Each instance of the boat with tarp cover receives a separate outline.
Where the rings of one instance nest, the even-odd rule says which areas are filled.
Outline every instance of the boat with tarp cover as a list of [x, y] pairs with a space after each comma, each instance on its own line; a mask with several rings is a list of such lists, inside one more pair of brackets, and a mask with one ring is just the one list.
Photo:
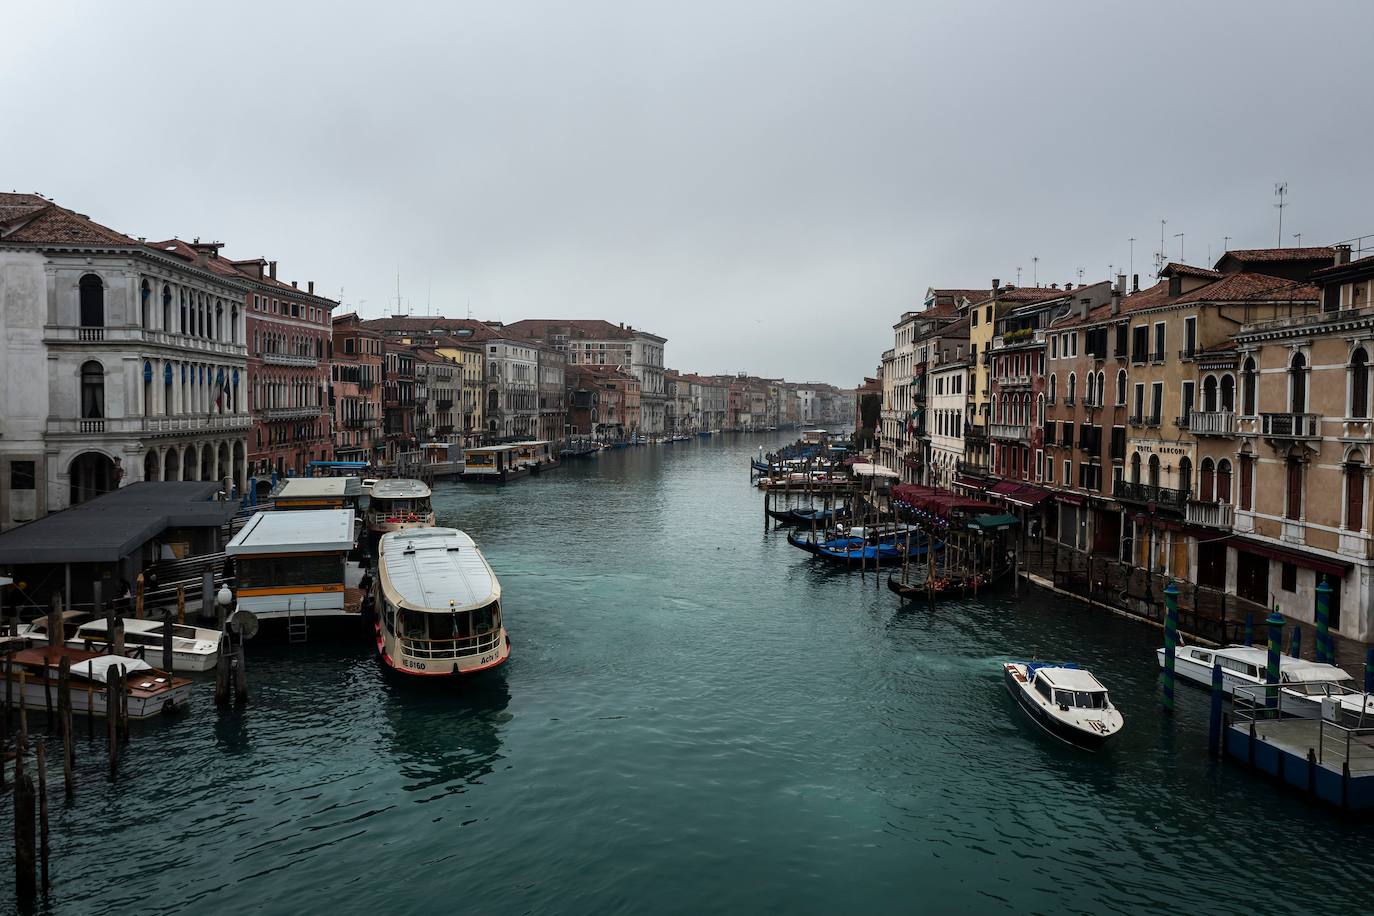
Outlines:
[[145, 719], [188, 707], [191, 696], [191, 681], [153, 667], [143, 660], [65, 647], [44, 646], [16, 651], [0, 676], [8, 679], [6, 692], [11, 698], [11, 705], [31, 710], [44, 709], [58, 693], [60, 665], [64, 657], [69, 658], [71, 707], [74, 714], [107, 715], [107, 679], [112, 668], [121, 668], [127, 675], [128, 719]]
[[485, 557], [470, 536], [458, 529], [433, 527], [389, 533], [380, 540], [373, 604], [376, 648], [380, 662], [388, 671], [431, 678], [467, 676], [498, 667], [509, 659], [510, 646], [501, 613], [501, 586]]

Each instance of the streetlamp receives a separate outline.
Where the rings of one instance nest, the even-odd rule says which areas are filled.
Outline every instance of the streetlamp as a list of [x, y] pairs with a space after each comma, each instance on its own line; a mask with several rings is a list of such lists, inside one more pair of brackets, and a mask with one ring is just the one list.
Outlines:
[[225, 625], [227, 611], [233, 600], [233, 595], [227, 583], [222, 585], [216, 596], [216, 602], [218, 609], [218, 620], [220, 628], [223, 632]]

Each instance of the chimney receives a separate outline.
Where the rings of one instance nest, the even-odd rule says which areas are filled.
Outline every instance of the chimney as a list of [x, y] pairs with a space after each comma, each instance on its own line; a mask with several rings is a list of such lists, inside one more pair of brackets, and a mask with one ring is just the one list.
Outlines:
[[1113, 286], [1111, 293], [1111, 302], [1110, 315], [1115, 316], [1120, 313], [1121, 298], [1125, 287], [1125, 278], [1124, 274], [1118, 274], [1117, 281]]
[[1337, 266], [1348, 264], [1351, 259], [1351, 246], [1348, 244], [1339, 244], [1334, 246], [1334, 265]]
[[309, 294], [314, 295], [314, 281], [308, 281], [308, 285], [307, 290]]
[[1140, 291], [1139, 280], [1139, 274], [1132, 274], [1132, 292], [1135, 293]]
[[1073, 282], [1066, 282], [1064, 287], [1066, 291], [1072, 291], [1074, 287]]
[[269, 277], [275, 281], [277, 277], [277, 261], [268, 261], [269, 269]]
[[298, 288], [297, 281], [292, 280], [290, 286], [294, 289]]

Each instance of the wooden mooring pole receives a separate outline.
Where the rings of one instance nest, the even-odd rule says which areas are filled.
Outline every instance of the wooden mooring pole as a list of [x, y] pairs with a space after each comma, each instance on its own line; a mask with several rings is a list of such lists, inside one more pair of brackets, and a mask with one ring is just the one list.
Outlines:
[[118, 724], [118, 681], [117, 666], [113, 665], [107, 668], [106, 677], [105, 708], [107, 722], [108, 760], [109, 772], [112, 779], [116, 775], [119, 747]]
[[74, 750], [70, 672], [70, 656], [64, 654], [59, 663], [59, 679], [58, 704], [63, 744], [63, 763], [65, 796], [69, 801], [74, 798]]
[[37, 890], [35, 876], [35, 805], [33, 780], [22, 770], [22, 758], [26, 749], [21, 745], [16, 756], [14, 796], [15, 838], [16, 900], [24, 907], [30, 907], [36, 898]]
[[36, 765], [38, 780], [39, 844], [39, 853], [42, 894], [47, 897], [50, 889], [49, 872], [49, 827], [47, 798], [46, 759], [45, 742], [39, 742], [36, 746]]

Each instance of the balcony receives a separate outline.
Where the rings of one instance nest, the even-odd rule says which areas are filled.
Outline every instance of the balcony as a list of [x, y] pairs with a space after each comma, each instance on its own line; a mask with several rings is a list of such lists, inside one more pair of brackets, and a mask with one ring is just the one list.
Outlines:
[[1001, 387], [1025, 387], [1031, 385], [1031, 376], [1027, 375], [1005, 375], [996, 379]]
[[992, 438], [1018, 441], [1023, 442], [1028, 441], [1029, 437], [1028, 426], [1024, 424], [992, 423], [990, 428]]
[[1232, 527], [1234, 520], [1234, 508], [1231, 504], [1219, 502], [1213, 503], [1189, 500], [1186, 505], [1186, 512], [1185, 516], [1187, 523], [1201, 526], [1228, 530]]
[[247, 355], [245, 344], [200, 338], [165, 331], [149, 330], [139, 327], [86, 327], [49, 325], [44, 328], [44, 341], [52, 343], [101, 344], [115, 343], [150, 344], [229, 357], [243, 358]]
[[1190, 361], [1195, 359], [1198, 352], [1196, 348], [1186, 348], [1179, 351], [1179, 359], [1182, 361]]
[[279, 407], [262, 409], [260, 412], [264, 419], [270, 421], [313, 418], [320, 416], [323, 410], [322, 406], [297, 406], [293, 407]]
[[1374, 441], [1374, 422], [1367, 418], [1344, 418], [1342, 422], [1341, 440], [1347, 442], [1369, 442]]
[[221, 414], [177, 416], [128, 417], [93, 419], [64, 418], [47, 420], [46, 433], [54, 436], [76, 435], [94, 435], [153, 436], [212, 431], [235, 431], [248, 429], [252, 424], [252, 417], [247, 414]]
[[375, 419], [368, 417], [346, 417], [341, 421], [341, 425], [347, 429], [365, 429], [372, 428], [376, 423]]
[[452, 408], [453, 404], [453, 399], [450, 397], [436, 399], [434, 403], [435, 410], [448, 410]]
[[1188, 491], [1120, 480], [1114, 482], [1113, 497], [1119, 501], [1145, 504], [1167, 509], [1182, 510], [1187, 502]]
[[965, 439], [980, 440], [984, 440], [987, 436], [987, 429], [986, 424], [965, 422], [963, 430], [963, 435]]
[[1321, 415], [1306, 413], [1261, 413], [1261, 435], [1267, 438], [1297, 440], [1319, 438], [1321, 434]]
[[1187, 417], [1188, 429], [1196, 435], [1205, 436], [1233, 436], [1236, 431], [1236, 414], [1232, 411], [1204, 411], [1192, 410]]
[[979, 477], [989, 477], [992, 473], [992, 469], [990, 465], [986, 463], [976, 462], [965, 460], [956, 460], [956, 473], [966, 476]]
[[316, 357], [303, 355], [276, 353], [264, 353], [259, 356], [264, 364], [284, 366], [303, 367], [317, 367], [319, 362]]

